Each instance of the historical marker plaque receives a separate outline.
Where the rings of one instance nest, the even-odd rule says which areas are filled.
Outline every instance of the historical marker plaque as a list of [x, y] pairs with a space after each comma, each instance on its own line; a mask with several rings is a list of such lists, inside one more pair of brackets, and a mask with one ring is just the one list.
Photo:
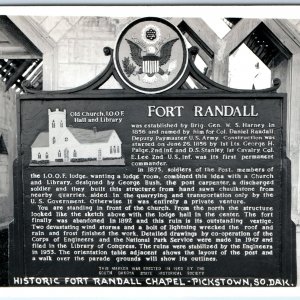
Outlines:
[[[295, 255], [295, 230], [290, 218], [290, 170], [285, 151], [286, 123], [286, 96], [275, 92], [276, 87], [262, 91], [243, 92], [222, 87], [206, 78], [195, 70], [190, 52], [190, 65], [184, 75], [170, 91], [160, 94], [143, 95], [124, 86], [122, 91], [97, 89], [112, 74], [121, 82], [113, 66], [113, 59], [103, 76], [80, 88], [64, 92], [36, 93], [31, 91], [20, 98], [20, 154], [16, 167], [16, 219], [12, 228], [11, 285], [146, 286], [292, 286], [296, 284]], [[180, 88], [190, 74], [204, 85], [206, 90], [184, 90]]]

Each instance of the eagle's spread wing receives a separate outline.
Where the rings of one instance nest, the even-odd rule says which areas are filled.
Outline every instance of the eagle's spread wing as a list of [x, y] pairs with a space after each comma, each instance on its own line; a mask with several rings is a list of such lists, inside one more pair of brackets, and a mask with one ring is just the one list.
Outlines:
[[160, 54], [160, 60], [159, 58], [160, 65], [162, 65], [166, 64], [169, 60], [171, 56], [171, 51], [174, 44], [178, 39], [178, 38], [171, 40], [167, 42], [161, 47]]
[[138, 66], [142, 67], [142, 54], [141, 56], [142, 49], [138, 45], [131, 41], [127, 39], [126, 40], [130, 47], [131, 55], [133, 60]]

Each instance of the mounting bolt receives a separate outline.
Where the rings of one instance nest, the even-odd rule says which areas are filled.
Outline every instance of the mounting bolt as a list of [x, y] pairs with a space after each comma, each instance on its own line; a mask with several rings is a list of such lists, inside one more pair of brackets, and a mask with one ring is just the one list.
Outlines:
[[109, 47], [104, 47], [103, 51], [106, 57], [107, 56], [108, 56], [112, 54], [112, 49]]

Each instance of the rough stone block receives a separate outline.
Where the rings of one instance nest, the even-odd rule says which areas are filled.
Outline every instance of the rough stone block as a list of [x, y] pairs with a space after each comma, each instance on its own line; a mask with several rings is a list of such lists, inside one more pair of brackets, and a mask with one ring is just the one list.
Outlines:
[[68, 21], [71, 25], [73, 25], [77, 23], [81, 17], [77, 16], [70, 16], [66, 17]]
[[57, 42], [59, 40], [63, 37], [72, 26], [66, 19], [62, 19], [50, 32], [49, 34], [53, 40]]
[[69, 52], [68, 41], [65, 41], [63, 38], [64, 43], [59, 43], [58, 50], [58, 63], [68, 63], [69, 61]]
[[94, 78], [96, 74], [96, 70], [95, 65], [91, 64], [59, 64], [58, 79], [59, 85], [59, 89], [63, 89], [77, 87], [85, 83]]
[[0, 201], [1, 205], [0, 210], [0, 223], [11, 219], [13, 211], [13, 162], [16, 157], [17, 148], [16, 143], [16, 137], [17, 131], [16, 126], [17, 122], [16, 120], [17, 116], [16, 111], [16, 95], [12, 90], [5, 92], [5, 84], [0, 81], [0, 134], [3, 134], [4, 141], [8, 151], [8, 155], [6, 154], [0, 155]]
[[115, 36], [116, 26], [112, 19], [108, 18], [98, 17], [82, 17], [76, 24], [68, 33], [65, 38], [82, 39], [97, 39], [102, 40], [115, 40]]
[[7, 195], [9, 191], [8, 173], [7, 166], [4, 168], [2, 165], [1, 168], [3, 168], [3, 172], [0, 173], [0, 195]]
[[92, 30], [89, 28], [80, 28], [76, 23], [73, 28], [67, 33], [65, 37], [67, 38], [74, 39], [85, 39], [87, 40], [92, 39], [107, 40], [111, 40], [115, 41], [116, 38], [114, 32], [108, 31], [103, 31], [102, 28], [96, 28]]
[[48, 33], [61, 21], [63, 17], [59, 16], [48, 16], [41, 24], [42, 28]]
[[4, 222], [5, 219], [6, 221], [8, 217], [7, 213], [8, 215], [8, 197], [6, 195], [0, 194], [0, 220], [1, 220], [0, 222]]
[[103, 52], [103, 47], [108, 46], [112, 47], [114, 42], [105, 42], [99, 39], [100, 40], [75, 40], [71, 39], [73, 40], [69, 40], [69, 61], [72, 63], [89, 63], [93, 64], [102, 63], [108, 63], [110, 57], [106, 57]]
[[0, 165], [1, 167], [0, 174], [2, 173], [4, 168], [7, 166], [8, 162], [7, 157], [9, 157], [5, 154], [0, 154]]
[[35, 22], [39, 24], [44, 21], [47, 17], [45, 16], [33, 16], [30, 18], [34, 19]]

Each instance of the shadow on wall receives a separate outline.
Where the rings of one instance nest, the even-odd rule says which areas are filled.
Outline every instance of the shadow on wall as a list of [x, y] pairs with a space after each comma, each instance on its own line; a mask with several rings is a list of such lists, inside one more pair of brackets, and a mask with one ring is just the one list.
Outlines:
[[4, 230], [0, 230], [0, 287], [3, 286], [8, 286], [8, 229], [2, 229]]

